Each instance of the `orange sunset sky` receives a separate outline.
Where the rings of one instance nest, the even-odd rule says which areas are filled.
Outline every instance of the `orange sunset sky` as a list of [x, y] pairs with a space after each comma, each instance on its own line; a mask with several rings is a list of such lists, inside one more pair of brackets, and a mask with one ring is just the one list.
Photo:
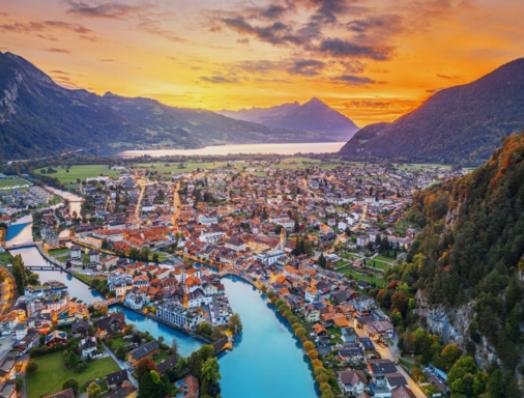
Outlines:
[[130, 1], [96, 0], [0, 0], [0, 49], [23, 56], [47, 73], [60, 84], [73, 88], [85, 88], [100, 94], [108, 91], [127, 96], [148, 96], [171, 105], [215, 110], [270, 106], [293, 101], [304, 101], [315, 95], [351, 118], [360, 126], [373, 122], [392, 120], [412, 109], [438, 89], [471, 81], [504, 63], [524, 55], [524, 0], [317, 0], [279, 1], [173, 0], [169, 1], [141, 0]]

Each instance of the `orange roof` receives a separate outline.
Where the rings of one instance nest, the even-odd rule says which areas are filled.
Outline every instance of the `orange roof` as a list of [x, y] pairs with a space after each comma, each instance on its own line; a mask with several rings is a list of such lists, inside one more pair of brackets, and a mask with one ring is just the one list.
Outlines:
[[337, 327], [343, 328], [347, 328], [351, 326], [351, 325], [347, 318], [344, 316], [340, 314], [334, 318], [334, 322]]
[[322, 325], [319, 323], [317, 323], [313, 326], [314, 330], [314, 331], [317, 335], [321, 333], [326, 332], [326, 328]]

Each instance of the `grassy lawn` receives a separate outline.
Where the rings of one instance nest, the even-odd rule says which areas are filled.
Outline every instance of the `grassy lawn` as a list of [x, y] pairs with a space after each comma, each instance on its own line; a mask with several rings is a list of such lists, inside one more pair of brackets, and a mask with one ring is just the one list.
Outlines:
[[58, 179], [63, 184], [72, 184], [76, 183], [77, 179], [83, 180], [100, 176], [104, 176], [115, 177], [119, 175], [121, 171], [110, 169], [108, 165], [76, 165], [67, 170], [64, 166], [51, 167], [57, 172], [48, 174], [47, 172], [47, 168], [37, 169], [36, 173]]
[[[189, 161], [183, 162], [166, 162], [140, 163], [134, 164], [135, 168], [143, 169], [147, 169], [151, 171], [156, 171], [162, 174], [167, 173], [172, 173], [177, 174], [188, 173], [198, 169], [205, 170], [209, 170], [228, 166], [226, 165], [229, 163], [225, 161], [205, 162]], [[240, 166], [236, 161], [235, 163], [230, 163], [236, 168], [240, 168]]]
[[123, 337], [119, 336], [111, 339], [108, 344], [109, 348], [114, 352], [112, 353], [116, 353], [117, 350], [122, 347], [127, 347], [128, 343], [125, 341]]
[[80, 374], [66, 368], [63, 364], [63, 352], [57, 352], [32, 359], [37, 363], [38, 367], [36, 372], [28, 377], [28, 398], [37, 398], [41, 396], [62, 390], [62, 386], [64, 382], [70, 379], [76, 379], [80, 386], [89, 381], [94, 379], [103, 377], [112, 372], [119, 370], [118, 366], [110, 357], [97, 360], [88, 363], [87, 369]]
[[69, 254], [69, 249], [67, 248], [63, 248], [59, 249], [56, 249], [50, 250], [49, 249], [48, 254], [52, 256], [59, 257]]
[[340, 257], [349, 259], [353, 259], [357, 260], [365, 258], [363, 257], [365, 256], [355, 253], [351, 252], [347, 252], [342, 254], [341, 253]]
[[275, 163], [273, 166], [277, 169], [290, 170], [300, 169], [320, 164], [320, 160], [304, 157], [293, 157], [287, 158], [282, 159], [279, 163]]
[[381, 288], [385, 286], [385, 281], [381, 276], [376, 274], [372, 275], [359, 271], [353, 269], [349, 267], [343, 269], [339, 269], [338, 271], [343, 273], [347, 277], [354, 280], [358, 281], [360, 280], [368, 283], [373, 284]]
[[16, 177], [7, 177], [9, 178], [4, 178], [0, 179], [0, 189], [9, 189], [13, 187], [20, 186], [28, 186], [32, 185], [30, 182], [24, 179]]
[[451, 167], [450, 165], [434, 163], [433, 164], [429, 163], [425, 164], [426, 163], [409, 163], [405, 164], [394, 164], [395, 168], [402, 169], [410, 171], [414, 171], [421, 170], [429, 168], [437, 168], [450, 169]]
[[101, 276], [95, 276], [87, 275], [75, 272], [73, 272], [73, 276], [80, 280], [85, 282], [85, 283], [89, 284], [93, 283], [94, 280], [105, 280], [105, 277]]
[[159, 258], [159, 262], [163, 262], [170, 258], [171, 255], [168, 253], [163, 252], [161, 251], [157, 251], [159, 252], [154, 252], [158, 254]]
[[395, 262], [395, 259], [390, 257], [379, 255], [375, 257], [375, 260], [386, 263], [390, 263], [391, 264]]

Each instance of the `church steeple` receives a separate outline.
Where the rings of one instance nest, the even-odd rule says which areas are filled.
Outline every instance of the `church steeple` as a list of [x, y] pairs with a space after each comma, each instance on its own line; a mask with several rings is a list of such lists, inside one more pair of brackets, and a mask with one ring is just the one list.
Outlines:
[[287, 236], [286, 229], [283, 227], [282, 226], [280, 233], [280, 238], [279, 249], [283, 251], [284, 251], [286, 246], [287, 240]]

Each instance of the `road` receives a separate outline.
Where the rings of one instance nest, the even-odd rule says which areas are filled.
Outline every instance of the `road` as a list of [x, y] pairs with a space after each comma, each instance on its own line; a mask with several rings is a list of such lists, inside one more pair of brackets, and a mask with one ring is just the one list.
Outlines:
[[[384, 359], [388, 359], [396, 363], [398, 362], [400, 356], [398, 350], [394, 349], [389, 346], [375, 343], [372, 339], [375, 350], [379, 353], [380, 357]], [[406, 379], [409, 388], [410, 388], [417, 398], [426, 398], [425, 394], [420, 387], [400, 365], [396, 365], [397, 369], [400, 374]], [[364, 330], [363, 328], [358, 328], [354, 328], [359, 337], [370, 337]]]
[[148, 182], [147, 179], [141, 177], [141, 178], [138, 179], [137, 184], [140, 188], [139, 196], [138, 197], [135, 212], [135, 217], [137, 222], [140, 223], [140, 218], [141, 212], [142, 202]]
[[123, 361], [117, 358], [111, 350], [107, 347], [105, 343], [102, 343], [103, 346], [105, 350], [117, 364], [120, 368], [121, 369], [126, 371], [129, 380], [137, 389], [138, 387], [138, 382], [134, 376], [133, 376], [132, 372], [125, 361]]

